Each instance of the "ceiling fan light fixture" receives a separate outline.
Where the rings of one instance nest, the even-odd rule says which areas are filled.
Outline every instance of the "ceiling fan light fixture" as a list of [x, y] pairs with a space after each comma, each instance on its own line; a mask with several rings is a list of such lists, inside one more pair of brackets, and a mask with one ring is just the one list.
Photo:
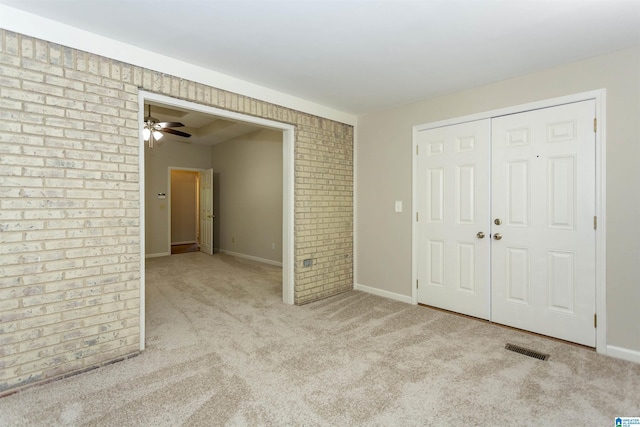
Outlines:
[[147, 115], [144, 119], [143, 126], [143, 140], [149, 142], [149, 148], [153, 148], [155, 141], [159, 141], [163, 137], [165, 132], [182, 137], [187, 138], [191, 136], [190, 134], [172, 129], [172, 127], [183, 127], [184, 124], [177, 122], [160, 122], [151, 116], [151, 106], [147, 104], [148, 110]]

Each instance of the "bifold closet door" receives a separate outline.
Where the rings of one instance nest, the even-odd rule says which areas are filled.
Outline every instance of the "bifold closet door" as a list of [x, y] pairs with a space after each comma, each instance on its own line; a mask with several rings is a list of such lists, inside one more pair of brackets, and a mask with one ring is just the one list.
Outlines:
[[490, 149], [490, 119], [421, 131], [417, 135], [418, 158], [417, 176], [418, 212], [417, 224], [418, 241], [417, 254], [418, 302], [489, 320], [489, 276], [490, 260], [489, 215]]
[[491, 321], [595, 347], [594, 315], [595, 311], [595, 135], [594, 130], [595, 100], [569, 104], [500, 117], [492, 119], [492, 284]]

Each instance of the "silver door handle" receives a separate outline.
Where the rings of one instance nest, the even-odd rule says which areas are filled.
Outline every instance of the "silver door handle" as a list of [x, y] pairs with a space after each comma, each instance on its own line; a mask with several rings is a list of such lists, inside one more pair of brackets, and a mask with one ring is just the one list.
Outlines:
[[502, 235], [499, 233], [495, 233], [493, 237], [496, 240], [500, 240], [502, 239]]
[[481, 231], [477, 233], [477, 238], [479, 239], [483, 239], [485, 236], [485, 234]]

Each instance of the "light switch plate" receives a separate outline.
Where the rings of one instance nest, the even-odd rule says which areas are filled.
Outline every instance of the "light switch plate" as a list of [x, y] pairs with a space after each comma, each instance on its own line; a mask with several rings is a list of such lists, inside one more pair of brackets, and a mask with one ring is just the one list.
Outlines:
[[395, 201], [395, 212], [399, 213], [403, 211], [403, 205], [402, 201]]

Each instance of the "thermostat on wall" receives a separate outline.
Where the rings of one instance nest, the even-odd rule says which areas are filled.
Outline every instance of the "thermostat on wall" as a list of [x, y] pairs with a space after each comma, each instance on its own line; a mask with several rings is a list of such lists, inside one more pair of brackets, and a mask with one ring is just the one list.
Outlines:
[[158, 193], [158, 199], [166, 199], [166, 193]]

